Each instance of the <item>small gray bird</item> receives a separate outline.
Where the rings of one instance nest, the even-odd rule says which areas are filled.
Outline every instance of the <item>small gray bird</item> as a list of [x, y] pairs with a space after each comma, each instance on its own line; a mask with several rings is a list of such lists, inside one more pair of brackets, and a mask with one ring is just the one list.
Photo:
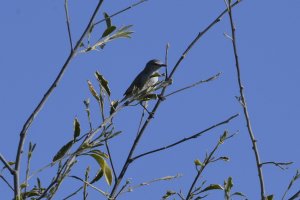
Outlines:
[[166, 64], [164, 64], [160, 61], [156, 59], [153, 59], [148, 62], [145, 67], [137, 76], [131, 84], [124, 94], [125, 97], [121, 100], [121, 102], [128, 98], [132, 96], [136, 93], [152, 86], [158, 81], [158, 77], [156, 76], [152, 77], [158, 70], [160, 68], [164, 66], [166, 66]]

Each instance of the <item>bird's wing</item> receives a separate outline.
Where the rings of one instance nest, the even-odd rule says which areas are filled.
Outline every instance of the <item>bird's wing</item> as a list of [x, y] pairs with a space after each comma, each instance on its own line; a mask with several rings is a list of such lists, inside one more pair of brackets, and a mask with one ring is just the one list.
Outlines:
[[140, 72], [128, 88], [125, 92], [124, 95], [126, 96], [131, 95], [131, 94], [133, 91], [134, 87], [138, 88], [136, 89], [141, 89], [143, 86], [143, 82], [145, 82], [143, 77], [141, 76], [143, 76], [142, 72]]

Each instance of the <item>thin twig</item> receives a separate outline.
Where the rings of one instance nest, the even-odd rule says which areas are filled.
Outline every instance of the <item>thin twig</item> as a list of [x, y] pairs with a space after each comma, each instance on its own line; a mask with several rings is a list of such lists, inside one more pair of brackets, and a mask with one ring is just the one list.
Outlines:
[[77, 194], [82, 188], [83, 190], [83, 186], [80, 187], [75, 191], [66, 197], [62, 199], [65, 200], [66, 200]]
[[[293, 162], [276, 162], [271, 161], [267, 162], [263, 162], [262, 161], [261, 166], [266, 165], [271, 165], [269, 164], [277, 166], [278, 167], [283, 170], [287, 169], [289, 167], [287, 166], [293, 164]], [[283, 167], [284, 165], [285, 167], [286, 168]]]
[[2, 162], [12, 175], [15, 174], [15, 170], [11, 167], [2, 154], [0, 152], [0, 159]]
[[170, 46], [169, 43], [167, 43], [165, 53], [165, 65], [166, 63], [165, 72], [165, 80], [169, 79], [168, 78], [168, 51]]
[[194, 189], [195, 185], [197, 182], [200, 176], [208, 164], [209, 164], [210, 160], [215, 152], [218, 148], [221, 143], [219, 141], [217, 144], [207, 157], [206, 156], [205, 160], [201, 166], [201, 167], [197, 172], [197, 174], [194, 179], [191, 185], [187, 195], [185, 199], [188, 200], [190, 200], [192, 198], [193, 194], [192, 190]]
[[65, 170], [68, 163], [66, 161], [63, 166], [59, 169], [61, 170], [58, 170], [57, 174], [54, 180], [52, 180], [52, 181], [39, 197], [39, 198], [36, 199], [39, 200], [43, 199], [51, 188], [58, 182], [61, 177], [61, 176], [63, 173], [63, 171], [68, 171], [66, 170]]
[[145, 115], [145, 109], [143, 109], [142, 112], [141, 116], [138, 127], [137, 134], [137, 136], [140, 131], [141, 126]]
[[189, 191], [185, 200], [189, 200], [192, 199], [195, 194], [199, 194], [200, 193], [204, 191], [197, 191], [202, 187], [194, 189], [195, 185], [200, 177], [200, 176], [208, 164], [209, 164], [216, 161], [213, 157], [214, 154], [221, 144], [222, 144], [227, 140], [231, 138], [237, 134], [235, 133], [228, 136], [227, 135], [227, 131], [225, 131], [214, 148], [209, 154], [208, 156], [207, 153], [203, 163], [201, 165], [200, 169], [197, 168], [198, 166], [196, 165], [197, 173], [196, 177], [195, 177], [193, 182], [191, 186], [190, 187]]
[[262, 167], [261, 163], [258, 149], [255, 138], [250, 121], [248, 110], [244, 93], [244, 88], [242, 82], [241, 76], [240, 67], [238, 56], [238, 51], [237, 49], [235, 29], [230, 3], [231, 3], [231, 0], [229, 0], [229, 4], [226, 0], [224, 0], [226, 4], [230, 21], [232, 40], [231, 39], [234, 53], [235, 63], [236, 68], [238, 85], [239, 85], [240, 99], [243, 110], [244, 115], [247, 125], [248, 132], [252, 143], [252, 148], [254, 152], [256, 163], [258, 174], [260, 184], [260, 188], [261, 198], [263, 200], [266, 198], [265, 193], [264, 179], [263, 176]]
[[168, 176], [160, 178], [158, 178], [148, 181], [141, 183], [140, 184], [128, 187], [127, 191], [123, 191], [119, 194], [123, 194], [127, 192], [130, 192], [136, 189], [144, 186], [148, 186], [153, 183], [161, 181], [168, 181], [182, 177], [182, 175], [180, 174], [178, 174], [174, 176]]
[[8, 182], [4, 176], [0, 174], [0, 178], [5, 182], [12, 191], [14, 191], [14, 189], [10, 183]]
[[218, 77], [222, 74], [221, 73], [220, 71], [219, 73], [205, 80], [201, 80], [194, 83], [190, 85], [177, 90], [166, 95], [163, 97], [165, 98], [172, 95], [182, 91], [196, 86], [200, 84], [209, 82], [218, 78], [220, 78]]
[[[153, 118], [153, 116], [156, 112], [162, 100], [159, 98], [156, 103], [153, 109], [152, 110], [153, 115], [149, 115], [142, 128], [141, 129], [140, 133], [138, 135], [135, 139], [129, 153], [127, 158], [118, 177], [117, 181], [114, 185], [112, 190], [110, 194], [110, 198], [113, 199], [118, 187], [122, 180], [128, 168], [128, 167], [132, 161], [132, 156], [136, 148], [139, 141], [148, 125], [151, 121]], [[225, 9], [218, 17], [201, 32], [195, 37], [195, 38], [189, 45], [177, 62], [172, 70], [168, 79], [172, 78], [172, 77], [182, 61], [186, 56], [191, 49], [202, 36], [216, 24], [220, 21], [220, 18], [229, 10]], [[166, 90], [166, 87], [164, 87], [159, 95], [163, 97]], [[232, 6], [233, 6], [237, 5], [240, 1], [236, 1]]]
[[116, 181], [117, 178], [115, 177], [117, 177], [113, 162], [110, 150], [108, 143], [107, 139], [106, 141], [105, 139], [105, 146], [109, 157], [109, 161], [113, 172], [115, 181]]
[[115, 196], [115, 199], [119, 196], [130, 183], [130, 180], [127, 180], [126, 182]]
[[300, 197], [300, 190], [298, 190], [293, 196], [288, 199], [289, 200], [294, 200], [299, 197]]
[[70, 176], [68, 177], [73, 178], [81, 181], [97, 191], [106, 197], [107, 197], [108, 194], [100, 189], [96, 187], [90, 183], [76, 176]]
[[65, 9], [66, 19], [68, 34], [69, 40], [71, 51], [73, 51], [73, 47], [71, 34], [70, 25], [70, 19], [68, 9], [68, 0], [65, 0], [65, 4], [64, 5]]
[[[135, 3], [119, 11], [118, 11], [115, 13], [109, 16], [109, 18], [111, 18], [115, 17], [115, 16], [120, 14], [136, 6], [137, 6], [142, 3], [146, 2], [148, 0], [142, 0], [140, 1]], [[93, 24], [96, 25], [97, 25], [101, 23], [106, 21], [106, 19], [103, 19], [97, 22]]]
[[298, 171], [297, 169], [296, 173], [291, 180], [288, 186], [283, 195], [281, 199], [284, 200], [286, 195], [287, 195], [288, 192], [291, 188], [297, 179], [298, 180], [300, 177], [299, 169]]
[[139, 158], [156, 152], [168, 149], [175, 146], [192, 139], [196, 139], [197, 138], [203, 134], [219, 126], [229, 123], [230, 121], [240, 115], [238, 114], [236, 114], [223, 121], [213, 125], [208, 128], [197, 133], [192, 135], [192, 136], [185, 138], [182, 139], [166, 146], [149, 151], [141, 154], [132, 158], [132, 162], [133, 161]]
[[28, 183], [29, 178], [28, 180], [29, 177], [30, 167], [31, 158], [36, 145], [34, 144], [33, 146], [31, 142], [30, 141], [27, 157], [27, 166], [25, 176], [25, 182], [24, 193], [28, 192], [27, 191]]
[[47, 100], [57, 86], [61, 79], [70, 62], [75, 55], [76, 51], [80, 46], [84, 38], [88, 32], [96, 15], [97, 14], [99, 9], [103, 2], [103, 0], [99, 0], [99, 1], [94, 11], [86, 28], [77, 42], [75, 47], [74, 47], [73, 51], [71, 51], [68, 57], [54, 81], [41, 100], [37, 106], [31, 114], [25, 123], [20, 133], [20, 137], [17, 154], [16, 157], [15, 167], [14, 182], [15, 198], [19, 199], [20, 195], [19, 180], [19, 172], [21, 155], [23, 148], [27, 131], [31, 125], [38, 113], [40, 111]]

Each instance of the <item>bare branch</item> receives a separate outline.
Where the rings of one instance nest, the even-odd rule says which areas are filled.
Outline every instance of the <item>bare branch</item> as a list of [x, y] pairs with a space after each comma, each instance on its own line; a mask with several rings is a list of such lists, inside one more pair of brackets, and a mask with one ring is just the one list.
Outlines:
[[131, 192], [135, 189], [140, 188], [138, 187], [148, 186], [153, 183], [161, 181], [168, 181], [182, 177], [182, 175], [180, 174], [178, 174], [174, 176], [166, 176], [161, 178], [157, 178], [152, 180], [141, 183], [137, 185], [128, 187], [126, 192], [125, 190], [124, 192], [124, 188], [122, 192], [119, 193], [122, 194], [127, 192]]
[[68, 0], [65, 0], [65, 4], [64, 5], [65, 9], [66, 19], [68, 34], [69, 40], [71, 51], [73, 51], [73, 47], [71, 34], [70, 25], [70, 19], [68, 9]]
[[293, 162], [280, 162], [268, 161], [270, 162], [265, 162], [261, 163], [261, 166], [266, 165], [271, 165], [269, 164], [274, 165], [278, 167], [283, 170], [287, 169], [289, 165], [293, 164]]
[[0, 174], [0, 178], [5, 182], [12, 191], [14, 191], [14, 189], [10, 183], [8, 182], [4, 176]]
[[19, 171], [20, 165], [21, 155], [25, 141], [26, 136], [29, 128], [37, 115], [47, 100], [59, 83], [65, 71], [69, 65], [70, 62], [75, 55], [76, 51], [80, 46], [82, 42], [89, 30], [95, 17], [103, 2], [103, 0], [99, 0], [99, 1], [92, 15], [88, 24], [82, 34], [80, 38], [77, 42], [75, 47], [74, 47], [73, 51], [71, 51], [68, 57], [54, 81], [41, 100], [37, 106], [31, 114], [23, 126], [23, 127], [20, 133], [20, 137], [18, 147], [15, 163], [14, 185], [15, 197], [16, 199], [20, 199], [19, 176]]
[[165, 98], [172, 95], [187, 89], [189, 89], [203, 83], [206, 83], [214, 80], [218, 78], [220, 78], [218, 77], [222, 74], [221, 73], [220, 71], [219, 73], [205, 80], [201, 80], [194, 83], [190, 85], [183, 88], [179, 89], [164, 96], [164, 98]]
[[220, 138], [218, 142], [215, 146], [213, 150], [207, 155], [206, 156], [203, 163], [201, 165], [200, 169], [197, 169], [197, 174], [194, 179], [191, 185], [188, 193], [185, 199], [188, 200], [192, 199], [192, 198], [194, 195], [193, 188], [194, 190], [195, 185], [200, 177], [200, 176], [208, 164], [210, 164], [213, 160], [213, 156], [216, 151], [223, 142], [228, 139], [232, 138], [235, 134], [233, 134], [229, 136], [227, 136], [227, 132], [225, 131], [223, 135]]
[[298, 190], [293, 196], [288, 199], [289, 200], [294, 200], [299, 197], [300, 197], [300, 190]]
[[229, 18], [230, 20], [232, 44], [234, 53], [235, 62], [237, 75], [237, 79], [239, 87], [241, 106], [242, 104], [244, 116], [247, 124], [247, 127], [251, 142], [253, 147], [252, 148], [254, 152], [256, 163], [258, 174], [260, 185], [261, 199], [263, 200], [266, 198], [265, 193], [264, 179], [263, 176], [262, 167], [259, 155], [258, 149], [250, 121], [248, 110], [244, 93], [244, 89], [241, 78], [240, 67], [238, 56], [238, 54], [236, 40], [235, 28], [233, 20], [231, 7], [230, 4], [231, 0], [229, 0], [229, 4], [227, 0], [224, 0], [227, 7]]
[[165, 53], [165, 62], [166, 66], [165, 69], [165, 78], [167, 81], [168, 77], [168, 51], [170, 46], [169, 43], [167, 43]]
[[189, 140], [198, 138], [198, 137], [207, 132], [219, 126], [229, 123], [230, 121], [240, 115], [238, 114], [236, 114], [219, 123], [213, 125], [206, 129], [202, 131], [192, 135], [192, 136], [185, 138], [182, 139], [178, 141], [163, 147], [143, 153], [139, 155], [132, 158], [132, 162], [133, 161], [141, 157], [154, 153], [171, 148], [172, 147], [176, 146], [180, 144], [188, 141]]
[[15, 171], [6, 160], [2, 154], [0, 152], [0, 159], [2, 162], [12, 175], [16, 174], [15, 173]]
[[[109, 18], [112, 18], [132, 8], [134, 8], [134, 7], [139, 5], [147, 1], [148, 0], [142, 0], [140, 1], [135, 3], [119, 11], [118, 11], [115, 13], [109, 16]], [[95, 23], [93, 24], [96, 25], [97, 25], [103, 22], [105, 22], [105, 19], [103, 19]]]
[[[110, 198], [113, 199], [118, 187], [122, 180], [129, 166], [132, 161], [132, 156], [137, 146], [139, 141], [148, 125], [151, 121], [162, 101], [162, 100], [163, 99], [159, 98], [156, 103], [153, 109], [152, 110], [152, 115], [149, 115], [147, 119], [142, 127], [140, 132], [135, 139], [129, 153], [127, 158], [117, 179], [117, 182], [115, 182], [112, 190], [110, 194]], [[168, 79], [171, 79], [174, 74], [182, 61], [186, 56], [188, 53], [201, 37], [216, 24], [220, 21], [220, 18], [229, 10], [225, 9], [215, 20], [206, 27], [203, 31], [198, 33], [198, 34], [195, 38], [189, 45], [177, 62], [172, 70]], [[164, 87], [159, 95], [163, 97], [166, 90], [166, 87]], [[233, 6], [237, 5], [240, 1], [236, 1], [232, 6]]]
[[68, 176], [71, 178], [75, 178], [73, 179], [79, 180], [86, 184], [100, 193], [106, 197], [108, 196], [108, 194], [95, 186], [92, 184], [91, 184], [88, 182], [76, 176]]

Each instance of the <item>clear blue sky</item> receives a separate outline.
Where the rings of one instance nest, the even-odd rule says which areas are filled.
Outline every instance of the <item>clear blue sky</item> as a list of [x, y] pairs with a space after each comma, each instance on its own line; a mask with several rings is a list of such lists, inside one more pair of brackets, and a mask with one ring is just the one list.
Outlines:
[[[75, 116], [79, 119], [83, 131], [89, 129], [83, 103], [84, 98], [91, 98], [92, 119], [95, 125], [100, 123], [99, 111], [88, 90], [86, 79], [95, 83], [94, 74], [96, 70], [103, 74], [109, 81], [113, 99], [121, 99], [126, 88], [148, 60], [153, 58], [164, 59], [165, 46], [169, 41], [169, 68], [173, 67], [181, 54], [193, 38], [211, 22], [225, 7], [223, 0], [203, 1], [196, 0], [188, 1], [167, 0], [163, 1], [151, 0], [113, 19], [113, 24], [119, 27], [123, 25], [133, 25], [133, 38], [118, 40], [108, 44], [103, 51], [96, 51], [78, 56], [72, 61], [63, 78], [30, 128], [25, 148], [27, 151], [29, 140], [38, 145], [32, 159], [32, 170], [38, 169], [51, 161], [53, 156], [59, 148], [72, 138], [73, 130], [72, 124]], [[263, 169], [267, 194], [274, 194], [276, 200], [281, 198], [291, 178], [300, 167], [299, 150], [300, 96], [299, 92], [300, 78], [300, 41], [299, 36], [300, 2], [295, 0], [285, 1], [244, 1], [233, 10], [243, 83], [253, 128], [258, 144], [262, 161], [295, 162], [288, 170], [283, 171], [276, 167], [266, 165]], [[1, 2], [0, 10], [1, 37], [0, 64], [1, 68], [0, 81], [1, 94], [0, 115], [1, 130], [0, 151], [8, 160], [14, 160], [20, 131], [22, 126], [58, 73], [69, 52], [69, 48], [64, 9], [64, 1], [53, 0], [37, 1], [24, 1], [13, 0]], [[220, 72], [222, 76], [217, 80], [191, 89], [170, 97], [161, 106], [137, 148], [138, 154], [173, 142], [189, 136], [225, 119], [236, 113], [242, 114], [242, 109], [234, 96], [239, 96], [231, 41], [222, 34], [230, 34], [229, 17], [225, 15], [222, 20], [201, 39], [182, 63], [174, 77], [174, 83], [167, 91], [172, 91]], [[238, 135], [225, 143], [217, 152], [217, 156], [230, 156], [230, 162], [217, 162], [207, 168], [198, 185], [205, 179], [208, 183], [222, 183], [229, 176], [233, 176], [234, 186], [233, 190], [242, 192], [252, 200], [259, 199], [259, 186], [254, 157], [244, 119], [242, 115], [229, 124], [218, 128], [201, 137], [160, 153], [150, 155], [134, 162], [126, 174], [125, 178], [132, 178], [132, 185], [169, 175], [183, 174], [182, 178], [169, 182], [159, 182], [120, 196], [120, 199], [160, 199], [167, 190], [181, 191], [186, 194], [196, 173], [193, 161], [197, 159], [203, 160], [205, 153], [211, 150], [224, 130], [232, 133], [239, 131]], [[141, 111], [140, 106], [123, 110], [115, 119], [116, 129], [124, 131], [120, 136], [111, 141], [112, 156], [115, 162], [117, 172], [119, 172], [135, 136]], [[96, 1], [69, 1], [72, 37], [77, 40], [87, 23]], [[102, 19], [102, 12], [113, 13], [135, 2], [134, 0], [115, 3], [105, 0], [97, 19]], [[68, 179], [62, 186], [55, 199], [62, 199], [82, 183]], [[94, 173], [98, 167], [93, 159], [81, 159], [73, 174], [83, 176], [84, 170], [83, 166], [90, 165]], [[12, 192], [0, 181], [0, 199], [11, 199]], [[54, 172], [50, 170], [41, 174], [44, 186], [51, 179]], [[223, 193], [216, 191], [210, 193], [209, 199], [222, 199]], [[106, 191], [110, 189], [103, 180], [97, 186]], [[90, 189], [91, 200], [102, 196]], [[102, 24], [96, 28], [100, 35], [106, 25]], [[299, 183], [292, 189], [290, 194], [299, 189]], [[81, 194], [73, 199], [82, 199]], [[26, 167], [23, 159], [22, 168]]]

